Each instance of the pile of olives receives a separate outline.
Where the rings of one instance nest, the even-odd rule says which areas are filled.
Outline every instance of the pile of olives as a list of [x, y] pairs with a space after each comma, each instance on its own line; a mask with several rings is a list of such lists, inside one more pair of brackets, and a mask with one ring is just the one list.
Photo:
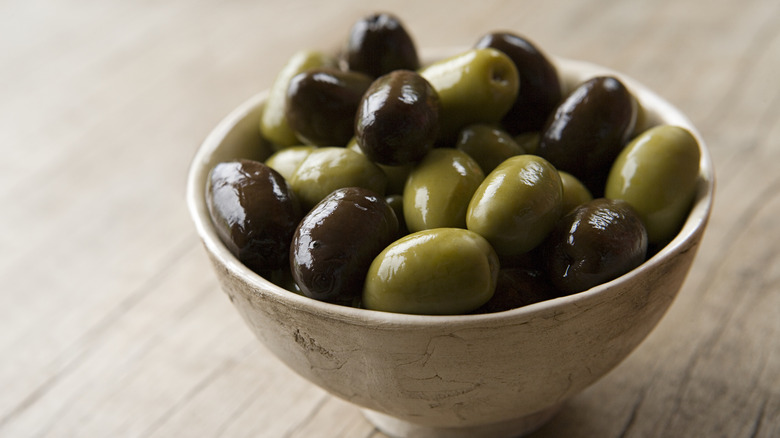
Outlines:
[[422, 314], [464, 314], [502, 311], [585, 290], [618, 277], [638, 266], [677, 234], [691, 209], [699, 167], [699, 147], [693, 135], [682, 127], [663, 125], [637, 132], [637, 119], [642, 109], [634, 95], [617, 76], [592, 77], [564, 94], [556, 67], [529, 39], [507, 32], [492, 32], [478, 39], [472, 49], [422, 66], [413, 40], [397, 17], [381, 12], [356, 21], [339, 53], [304, 50], [291, 56], [271, 87], [259, 122], [261, 134], [273, 147], [273, 153], [262, 162], [246, 159], [218, 164], [211, 172], [207, 186], [207, 204], [216, 230], [227, 247], [250, 269], [285, 288], [316, 300], [383, 311]]

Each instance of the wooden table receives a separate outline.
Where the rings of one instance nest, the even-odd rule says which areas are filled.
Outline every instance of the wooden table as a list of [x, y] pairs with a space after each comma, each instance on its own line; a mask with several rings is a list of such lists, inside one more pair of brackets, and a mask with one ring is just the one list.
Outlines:
[[548, 53], [593, 61], [627, 73], [658, 91], [688, 114], [710, 145], [718, 177], [715, 209], [697, 260], [679, 297], [653, 334], [617, 369], [565, 405], [559, 415], [533, 437], [780, 437], [780, 124], [780, 3], [775, 0], [547, 1], [508, 2], [368, 1], [295, 2], [190, 0], [142, 1], [31, 0], [2, 3], [0, 18], [0, 412], [0, 437], [381, 437], [356, 408], [314, 387], [284, 367], [255, 340], [219, 289], [184, 205], [184, 182], [191, 157], [211, 128], [236, 105], [267, 86], [293, 51], [300, 48], [337, 49], [354, 19], [375, 10], [390, 10], [401, 16], [420, 47], [470, 45], [487, 30], [508, 29], [529, 37]]

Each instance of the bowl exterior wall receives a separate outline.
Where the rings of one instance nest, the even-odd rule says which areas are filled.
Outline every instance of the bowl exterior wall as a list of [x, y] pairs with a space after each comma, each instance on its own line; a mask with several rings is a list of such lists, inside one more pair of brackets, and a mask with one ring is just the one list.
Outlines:
[[467, 426], [508, 420], [556, 405], [587, 387], [623, 360], [648, 334], [670, 306], [686, 275], [698, 244], [698, 237], [653, 269], [643, 271], [600, 292], [560, 305], [539, 307], [534, 311], [506, 312], [498, 318], [480, 318], [458, 324], [439, 324], [429, 327], [412, 324], [378, 324], [370, 318], [363, 320], [324, 315], [304, 306], [291, 305], [255, 282], [250, 283], [212, 258], [221, 286], [254, 334], [280, 359], [297, 373], [333, 394], [358, 405], [408, 421], [429, 426]]

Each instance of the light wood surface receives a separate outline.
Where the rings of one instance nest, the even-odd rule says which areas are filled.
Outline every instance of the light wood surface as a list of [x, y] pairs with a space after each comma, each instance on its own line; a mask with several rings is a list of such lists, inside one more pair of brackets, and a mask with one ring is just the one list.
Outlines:
[[236, 105], [267, 86], [293, 51], [306, 47], [336, 50], [354, 19], [378, 9], [398, 13], [420, 47], [467, 46], [488, 31], [505, 28], [527, 36], [548, 53], [595, 62], [624, 72], [659, 92], [689, 115], [710, 146], [718, 178], [714, 212], [698, 257], [679, 297], [655, 331], [623, 364], [569, 403], [536, 437], [780, 437], [780, 102], [780, 3], [774, 0], [548, 1], [364, 1], [296, 2], [191, 0], [147, 1], [32, 0], [0, 2], [0, 330], [0, 437], [383, 437], [352, 406], [316, 388], [288, 370], [255, 340], [218, 286], [184, 205], [184, 183], [190, 159], [209, 130]]

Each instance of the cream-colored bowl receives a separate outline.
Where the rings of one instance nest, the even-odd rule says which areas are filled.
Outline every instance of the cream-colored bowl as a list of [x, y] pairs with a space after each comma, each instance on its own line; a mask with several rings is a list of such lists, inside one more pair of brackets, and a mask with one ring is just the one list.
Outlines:
[[196, 154], [189, 173], [187, 201], [196, 229], [212, 262], [222, 288], [258, 339], [286, 365], [313, 383], [363, 409], [366, 417], [388, 435], [415, 437], [489, 437], [516, 436], [530, 432], [549, 420], [564, 401], [582, 391], [620, 363], [655, 327], [677, 295], [692, 262], [710, 214], [715, 179], [710, 156], [698, 132], [681, 112], [636, 81], [610, 70], [587, 63], [554, 58], [566, 88], [596, 75], [613, 74], [621, 78], [645, 108], [641, 122], [646, 126], [663, 123], [685, 126], [698, 137], [701, 147], [701, 167], [695, 204], [682, 230], [672, 242], [632, 272], [584, 292], [494, 314], [458, 316], [430, 316], [395, 314], [338, 306], [312, 300], [279, 287], [245, 268], [220, 241], [210, 220], [204, 196], [208, 171], [220, 161], [256, 155], [259, 141], [257, 126], [265, 95], [259, 93], [230, 113], [208, 136]]

